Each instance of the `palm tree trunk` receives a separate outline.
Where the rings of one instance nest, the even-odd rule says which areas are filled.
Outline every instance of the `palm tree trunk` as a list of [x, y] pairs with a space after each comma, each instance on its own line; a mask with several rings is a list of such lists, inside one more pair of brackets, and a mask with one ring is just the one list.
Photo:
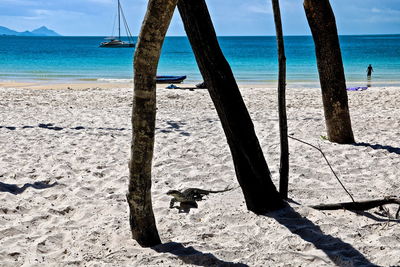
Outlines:
[[134, 58], [134, 91], [132, 117], [132, 123], [133, 131], [131, 149], [131, 159], [129, 165], [130, 172], [129, 185], [127, 196], [130, 212], [130, 224], [133, 238], [142, 246], [153, 246], [161, 243], [157, 230], [151, 202], [151, 173], [154, 144], [155, 118], [156, 116], [156, 73], [162, 45], [174, 11], [178, 0], [149, 0], [146, 16], [145, 16], [139, 36]]
[[242, 188], [247, 206], [247, 208], [257, 214], [261, 214], [267, 211], [277, 209], [282, 206], [283, 202], [272, 181], [270, 172], [257, 138], [255, 134], [254, 127], [235, 80], [230, 67], [223, 54], [218, 43], [216, 35], [206, 4], [204, 0], [180, 0], [178, 4], [178, 8], [184, 23], [185, 29], [195, 55], [198, 65], [220, 118], [233, 158], [237, 178]]
[[344, 71], [340, 46], [334, 14], [329, 2], [329, 0], [304, 0], [304, 8], [313, 37], [315, 45], [316, 55], [321, 87], [328, 138], [330, 141], [338, 143], [354, 143], [354, 138], [352, 130], [348, 104], [348, 98], [346, 88], [345, 76]]
[[272, 0], [273, 11], [276, 30], [276, 34], [278, 51], [279, 73], [278, 84], [278, 102], [279, 116], [280, 138], [280, 148], [281, 152], [280, 163], [280, 186], [279, 190], [282, 198], [287, 199], [288, 197], [289, 163], [289, 155], [288, 132], [287, 122], [286, 107], [286, 99], [285, 95], [286, 87], [286, 59], [285, 54], [283, 34], [282, 27], [281, 16], [279, 4], [279, 0]]

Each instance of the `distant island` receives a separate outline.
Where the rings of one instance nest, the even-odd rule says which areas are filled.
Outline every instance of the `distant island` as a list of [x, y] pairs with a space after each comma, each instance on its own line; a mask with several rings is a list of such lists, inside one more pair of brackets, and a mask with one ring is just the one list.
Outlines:
[[52, 30], [48, 29], [47, 27], [43, 26], [32, 31], [28, 31], [20, 32], [1, 26], [0, 27], [0, 36], [61, 36], [61, 35]]

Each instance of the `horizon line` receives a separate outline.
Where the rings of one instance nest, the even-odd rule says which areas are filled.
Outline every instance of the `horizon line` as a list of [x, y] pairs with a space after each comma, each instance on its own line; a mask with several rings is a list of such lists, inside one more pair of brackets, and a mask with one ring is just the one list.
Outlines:
[[[48, 36], [28, 36], [8, 35], [0, 35], [0, 37], [6, 37], [10, 36], [15, 37], [111, 37], [108, 35], [70, 35]], [[380, 34], [372, 33], [364, 33], [360, 34], [340, 34], [337, 36], [385, 36], [396, 35], [400, 35], [400, 33], [384, 33]], [[217, 37], [274, 37], [277, 35], [217, 35]], [[284, 35], [284, 37], [308, 37], [306, 36], [312, 37], [312, 35], [310, 34], [286, 34], [288, 35]], [[185, 35], [166, 35], [166, 37], [188, 37]], [[138, 37], [138, 35], [134, 35], [133, 37]]]

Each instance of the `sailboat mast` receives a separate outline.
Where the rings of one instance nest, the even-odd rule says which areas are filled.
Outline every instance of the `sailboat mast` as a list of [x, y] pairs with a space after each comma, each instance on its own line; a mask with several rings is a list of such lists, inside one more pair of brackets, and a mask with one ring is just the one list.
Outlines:
[[118, 31], [119, 35], [117, 36], [119, 36], [118, 40], [121, 40], [120, 24], [120, 9], [121, 9], [120, 5], [120, 1], [118, 0]]

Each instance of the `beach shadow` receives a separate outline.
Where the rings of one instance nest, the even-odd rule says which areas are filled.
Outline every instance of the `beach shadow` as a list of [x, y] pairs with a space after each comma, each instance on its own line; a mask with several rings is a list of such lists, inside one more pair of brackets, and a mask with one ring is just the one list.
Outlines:
[[187, 123], [182, 122], [168, 121], [166, 123], [170, 126], [167, 128], [176, 129], [174, 130], [179, 130], [181, 127], [182, 126], [186, 124]]
[[16, 130], [17, 128], [26, 129], [38, 128], [50, 130], [59, 131], [66, 129], [79, 131], [80, 130], [98, 130], [117, 131], [123, 131], [127, 130], [126, 128], [122, 128], [104, 127], [89, 127], [79, 126], [68, 128], [61, 127], [57, 126], [52, 123], [41, 123], [36, 126], [32, 126], [28, 125], [20, 127], [8, 126], [0, 126], [0, 129], [3, 128], [10, 130]]
[[12, 126], [0, 126], [0, 129], [3, 128], [10, 130], [16, 130], [16, 127]]
[[159, 253], [168, 253], [172, 254], [176, 256], [186, 264], [194, 265], [199, 266], [231, 266], [244, 267], [248, 267], [248, 265], [240, 263], [227, 262], [219, 259], [210, 253], [204, 253], [195, 249], [192, 247], [185, 247], [180, 243], [172, 242], [163, 244], [152, 247], [153, 250]]
[[106, 127], [100, 127], [98, 128], [88, 128], [91, 129], [97, 129], [101, 130], [114, 131], [124, 131], [128, 129], [124, 128], [120, 128]]
[[[180, 202], [180, 204], [181, 205], [172, 207], [173, 208], [178, 209], [178, 213], [184, 213], [189, 214], [191, 209], [195, 209], [198, 208], [198, 205], [196, 201], [189, 201], [187, 202]], [[200, 201], [202, 200], [197, 200]]]
[[57, 182], [50, 184], [47, 182], [40, 181], [38, 182], [34, 182], [33, 184], [29, 183], [24, 184], [22, 187], [18, 187], [17, 185], [13, 184], [9, 184], [1, 182], [0, 183], [0, 192], [5, 192], [10, 193], [16, 195], [23, 193], [27, 188], [32, 187], [32, 188], [40, 190], [50, 188], [58, 184]]
[[54, 124], [50, 123], [46, 123], [48, 124], [39, 124], [38, 127], [41, 128], [52, 130], [59, 131], [65, 129], [61, 127], [54, 126]]
[[367, 258], [352, 246], [338, 238], [323, 233], [319, 227], [309, 220], [298, 213], [291, 207], [288, 205], [284, 208], [274, 212], [267, 213], [265, 216], [273, 218], [276, 220], [294, 234], [297, 235], [305, 241], [313, 244], [316, 248], [321, 250], [338, 266], [377, 266], [369, 261]]
[[389, 218], [387, 217], [383, 214], [378, 214], [378, 215], [383, 217], [378, 217], [375, 215], [367, 211], [359, 211], [347, 210], [361, 216], [364, 216], [368, 218], [377, 222], [388, 223], [386, 222], [400, 223], [400, 220], [398, 219]]
[[363, 142], [359, 143], [355, 143], [352, 145], [356, 146], [369, 147], [376, 150], [380, 149], [385, 150], [386, 150], [391, 153], [399, 154], [400, 156], [400, 148], [393, 147], [391, 146], [387, 146], [376, 144], [371, 144]]
[[185, 136], [190, 136], [190, 133], [181, 129], [182, 127], [183, 126], [187, 124], [185, 122], [177, 121], [166, 121], [167, 127], [163, 129], [157, 128], [155, 129], [158, 130], [162, 133], [167, 133], [178, 132], [180, 135]]

